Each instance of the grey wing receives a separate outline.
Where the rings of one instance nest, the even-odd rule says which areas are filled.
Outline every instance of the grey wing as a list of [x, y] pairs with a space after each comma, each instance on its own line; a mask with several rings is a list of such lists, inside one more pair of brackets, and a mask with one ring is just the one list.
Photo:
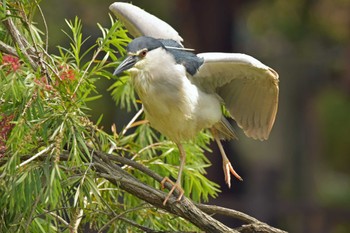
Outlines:
[[109, 8], [115, 15], [119, 20], [123, 22], [125, 26], [133, 37], [145, 36], [149, 36], [158, 39], [170, 39], [174, 40], [180, 44], [183, 40], [179, 35], [177, 31], [168, 24], [160, 19], [136, 6], [128, 3], [116, 2], [109, 6]]
[[277, 111], [279, 90], [278, 83], [278, 75], [275, 71], [254, 58], [245, 54], [225, 53], [203, 53], [196, 56], [203, 58], [204, 62], [192, 79], [193, 82], [207, 92], [215, 92], [221, 97], [230, 113], [237, 123], [247, 136], [256, 139], [263, 140], [267, 139], [274, 123]]

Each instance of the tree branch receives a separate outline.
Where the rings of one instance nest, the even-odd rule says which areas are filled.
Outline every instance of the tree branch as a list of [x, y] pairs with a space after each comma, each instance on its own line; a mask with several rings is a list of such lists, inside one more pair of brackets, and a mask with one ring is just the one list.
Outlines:
[[[37, 63], [33, 60], [32, 56], [36, 55], [33, 48], [25, 38], [19, 31], [16, 27], [12, 20], [10, 16], [3, 20], [3, 23], [9, 32], [15, 44], [17, 44], [19, 48], [23, 54], [28, 60], [33, 69], [37, 71], [38, 67]], [[7, 13], [10, 14], [10, 12]]]
[[164, 209], [168, 212], [186, 219], [198, 227], [206, 232], [239, 232], [228, 227], [197, 208], [189, 199], [185, 198], [178, 202], [175, 197], [171, 197], [165, 206], [162, 204], [167, 194], [164, 192], [153, 188], [141, 182], [115, 164], [111, 162], [110, 158], [113, 157], [101, 152], [96, 152], [93, 157], [94, 166], [99, 175], [107, 179], [122, 189], [135, 196], [149, 203], [158, 208]]
[[[171, 197], [165, 206], [162, 203], [167, 194], [160, 190], [155, 189], [141, 182], [114, 163], [110, 161], [118, 162], [122, 165], [128, 165], [137, 169], [149, 176], [160, 182], [163, 178], [143, 165], [121, 156], [108, 154], [94, 150], [93, 160], [95, 168], [99, 175], [105, 178], [127, 192], [155, 206], [175, 215], [182, 217], [206, 232], [272, 232], [281, 233], [286, 232], [279, 229], [274, 228], [244, 213], [223, 207], [200, 204], [194, 204], [192, 201], [185, 197], [180, 201], [176, 201], [176, 197]], [[248, 223], [248, 225], [242, 225], [240, 228], [232, 229], [207, 214], [219, 214], [231, 217], [242, 221]], [[172, 188], [169, 183], [166, 188]]]
[[0, 41], [0, 51], [1, 51], [8, 54], [18, 57], [18, 55], [15, 49], [9, 45], [5, 44], [4, 42]]
[[244, 213], [234, 210], [218, 206], [213, 205], [197, 204], [196, 205], [197, 207], [208, 214], [218, 214], [230, 217], [241, 220], [242, 221], [248, 223], [261, 223], [260, 221]]
[[236, 230], [240, 232], [260, 232], [281, 233], [285, 233], [285, 231], [272, 227], [244, 213], [235, 210], [222, 207], [213, 205], [197, 204], [195, 204], [198, 208], [208, 214], [218, 214], [241, 220], [242, 221], [251, 224], [244, 225]]
[[[124, 157], [113, 154], [109, 154], [99, 151], [92, 151], [93, 159], [93, 166], [98, 176], [106, 179], [120, 188], [157, 208], [163, 209], [169, 213], [182, 217], [192, 223], [205, 232], [234, 232], [251, 233], [255, 232], [264, 233], [285, 233], [285, 231], [272, 227], [244, 213], [231, 209], [218, 206], [193, 203], [190, 199], [183, 197], [181, 201], [176, 201], [176, 197], [171, 197], [165, 206], [162, 203], [167, 194], [160, 190], [156, 189], [141, 182], [133, 176], [121, 168], [122, 165], [127, 165], [132, 167], [155, 179], [155, 180], [159, 182], [163, 180], [163, 177], [152, 171], [143, 165]], [[212, 217], [213, 214], [217, 214], [227, 216], [233, 219], [239, 220], [247, 224], [235, 229], [230, 228]], [[67, 160], [69, 156], [64, 153], [59, 157], [63, 160]], [[46, 155], [35, 158], [39, 160], [45, 159]], [[5, 163], [7, 159], [0, 160], [0, 165]], [[166, 188], [170, 189], [172, 185], [165, 183]], [[21, 159], [29, 158], [31, 156], [23, 156]]]
[[238, 231], [242, 233], [285, 233], [287, 232], [276, 228], [275, 228], [263, 223], [254, 223], [252, 224], [244, 225], [241, 227], [237, 228]]

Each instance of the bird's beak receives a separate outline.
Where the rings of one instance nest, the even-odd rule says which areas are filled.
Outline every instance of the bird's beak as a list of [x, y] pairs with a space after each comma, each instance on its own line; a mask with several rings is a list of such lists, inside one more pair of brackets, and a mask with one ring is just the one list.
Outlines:
[[113, 75], [117, 76], [121, 74], [123, 72], [131, 68], [136, 64], [138, 60], [138, 56], [128, 56], [125, 60], [121, 62], [114, 72]]

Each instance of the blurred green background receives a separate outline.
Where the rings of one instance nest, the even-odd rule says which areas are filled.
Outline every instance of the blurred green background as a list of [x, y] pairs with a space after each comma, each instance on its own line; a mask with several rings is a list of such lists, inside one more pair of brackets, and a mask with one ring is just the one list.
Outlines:
[[[263, 0], [259, 1], [249, 0], [158, 0], [150, 1], [133, 0], [133, 4], [137, 5], [167, 22], [175, 28], [185, 40], [185, 47], [194, 48], [198, 53], [213, 51], [246, 53], [255, 57], [277, 71], [280, 76], [280, 101], [276, 122], [268, 141], [261, 142], [246, 138], [238, 128], [239, 140], [224, 144], [233, 165], [244, 178], [244, 182], [235, 182], [230, 190], [226, 187], [221, 169], [221, 159], [213, 143], [214, 152], [207, 155], [213, 165], [208, 170], [208, 176], [222, 186], [222, 193], [212, 203], [243, 211], [274, 226], [293, 232], [350, 232], [350, 60], [350, 0]], [[67, 29], [64, 19], [72, 19], [76, 16], [82, 19], [85, 35], [90, 37], [85, 46], [93, 45], [100, 32], [95, 24], [99, 23], [109, 28], [108, 7], [114, 1], [100, 0], [49, 0], [40, 2], [48, 23], [51, 52], [55, 52], [55, 46], [68, 43], [66, 36], [62, 33], [61, 29]], [[100, 114], [104, 114], [104, 126], [107, 131], [114, 122], [119, 127], [129, 120], [124, 110], [117, 109], [106, 89], [110, 86], [113, 81], [101, 79], [98, 84], [105, 97], [91, 106], [93, 118], [97, 118]], [[230, 225], [229, 220], [221, 219]], [[38, 18], [39, 25], [43, 22]]]

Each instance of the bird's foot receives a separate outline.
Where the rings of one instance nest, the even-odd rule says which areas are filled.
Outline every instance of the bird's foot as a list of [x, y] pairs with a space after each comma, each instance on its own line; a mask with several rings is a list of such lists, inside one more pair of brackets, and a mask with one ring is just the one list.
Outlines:
[[172, 187], [169, 192], [164, 201], [163, 200], [163, 205], [166, 205], [167, 202], [170, 197], [175, 190], [176, 188], [179, 192], [179, 195], [177, 199], [177, 201], [180, 201], [183, 195], [184, 195], [184, 191], [181, 186], [180, 182], [176, 181], [178, 182], [175, 183], [172, 181], [167, 177], [166, 177], [159, 183], [161, 184], [161, 188], [164, 189], [165, 187], [165, 183], [167, 182], [171, 183]]
[[229, 160], [228, 159], [224, 159], [223, 162], [223, 169], [225, 177], [225, 181], [229, 188], [231, 187], [231, 172], [238, 180], [243, 181], [243, 180], [233, 168]]

